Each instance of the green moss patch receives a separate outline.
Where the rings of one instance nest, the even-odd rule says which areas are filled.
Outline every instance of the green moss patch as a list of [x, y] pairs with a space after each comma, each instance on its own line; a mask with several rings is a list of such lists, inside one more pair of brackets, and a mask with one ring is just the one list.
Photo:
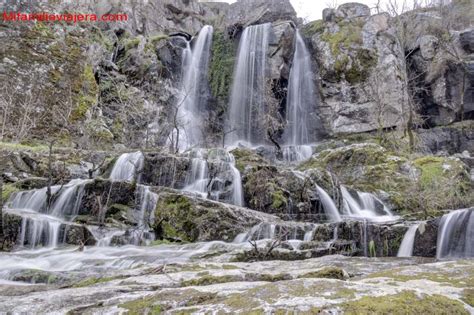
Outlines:
[[341, 268], [335, 267], [325, 267], [325, 268], [300, 275], [298, 278], [327, 278], [343, 280], [344, 278], [344, 272]]
[[358, 300], [340, 304], [345, 314], [405, 314], [403, 315], [412, 314], [470, 314], [460, 302], [440, 295], [424, 295], [418, 296], [414, 291], [403, 291], [397, 294], [378, 297], [367, 296]]
[[213, 34], [212, 50], [212, 56], [210, 61], [209, 80], [212, 93], [215, 97], [226, 100], [228, 97], [232, 80], [233, 70], [235, 58], [235, 48], [233, 42], [222, 32], [216, 30]]
[[13, 184], [5, 184], [3, 185], [2, 196], [2, 201], [5, 202], [6, 202], [13, 193], [16, 192], [21, 191]]

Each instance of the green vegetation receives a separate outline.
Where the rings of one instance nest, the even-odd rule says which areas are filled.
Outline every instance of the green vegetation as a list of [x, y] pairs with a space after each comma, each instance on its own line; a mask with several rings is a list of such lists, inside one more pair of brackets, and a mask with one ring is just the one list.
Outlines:
[[323, 20], [315, 20], [304, 25], [302, 29], [302, 33], [306, 36], [312, 36], [315, 34], [323, 32], [325, 29], [325, 24]]
[[219, 31], [215, 31], [213, 35], [212, 50], [212, 56], [210, 61], [209, 80], [212, 93], [215, 97], [226, 100], [229, 94], [232, 81], [233, 70], [235, 58], [235, 48], [233, 42], [223, 33]]
[[298, 278], [326, 278], [343, 280], [344, 278], [344, 272], [341, 268], [335, 267], [326, 267], [324, 268], [298, 276]]
[[460, 302], [440, 295], [426, 295], [418, 296], [414, 291], [403, 291], [397, 294], [377, 297], [370, 296], [366, 296], [358, 300], [348, 302], [341, 304], [344, 314], [394, 314], [407, 315], [412, 314], [416, 315], [421, 314], [470, 314]]
[[470, 288], [471, 289], [467, 289], [463, 290], [462, 298], [461, 298], [464, 302], [473, 307], [474, 307], [474, 289]]
[[156, 297], [152, 296], [127, 302], [119, 305], [119, 307], [126, 309], [127, 311], [126, 313], [130, 315], [150, 314], [154, 315], [157, 314], [161, 314], [163, 308], [155, 301]]
[[[361, 47], [363, 43], [362, 38], [362, 29], [364, 22], [360, 20], [343, 20], [338, 23], [339, 31], [335, 32], [331, 32], [327, 30], [321, 35], [321, 40], [328, 43], [335, 61], [334, 70], [336, 77], [339, 81], [343, 78], [353, 85], [363, 81], [369, 76], [371, 70], [377, 63], [376, 57], [372, 51]], [[316, 20], [311, 27], [316, 29], [316, 32], [321, 32], [324, 28], [324, 24], [316, 23]]]
[[73, 287], [78, 288], [82, 287], [86, 287], [101, 283], [103, 283], [111, 281], [122, 278], [118, 276], [114, 276], [116, 277], [94, 277], [88, 278], [77, 283], [73, 285]]
[[81, 75], [78, 83], [80, 87], [76, 89], [78, 90], [77, 101], [77, 105], [71, 114], [70, 120], [73, 122], [78, 120], [82, 120], [85, 118], [87, 111], [91, 109], [97, 102], [99, 91], [98, 85], [95, 80], [94, 73], [91, 65], [88, 64], [84, 66], [82, 75]]
[[171, 195], [160, 198], [156, 206], [155, 214], [157, 219], [158, 224], [155, 228], [155, 231], [159, 231], [161, 235], [157, 235], [158, 238], [171, 239], [192, 242], [197, 240], [198, 232], [196, 229], [195, 217], [192, 205], [188, 198], [188, 197], [180, 195]]
[[252, 151], [248, 149], [240, 148], [234, 150], [230, 152], [234, 155], [236, 163], [236, 167], [240, 172], [244, 172], [246, 166], [267, 165], [268, 165], [268, 162], [263, 158]]
[[203, 275], [203, 276], [195, 279], [187, 280], [181, 282], [181, 286], [187, 287], [188, 286], [205, 286], [218, 283], [223, 283], [240, 281], [244, 280], [242, 276], [231, 275], [217, 276], [207, 275]]
[[10, 195], [20, 190], [13, 184], [5, 184], [3, 185], [2, 196], [1, 195], [3, 202], [5, 202], [9, 199]]

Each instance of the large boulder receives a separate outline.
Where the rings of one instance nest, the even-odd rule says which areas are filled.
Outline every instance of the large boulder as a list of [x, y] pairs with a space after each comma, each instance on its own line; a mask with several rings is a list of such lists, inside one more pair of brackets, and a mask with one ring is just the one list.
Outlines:
[[248, 231], [254, 226], [263, 222], [269, 223], [274, 222], [276, 223], [281, 221], [277, 217], [260, 212], [217, 202], [189, 196], [179, 192], [168, 191], [159, 192], [159, 197], [155, 213], [155, 223], [154, 227], [157, 238], [192, 242], [199, 241], [208, 241], [217, 240], [232, 241], [237, 235]]
[[342, 4], [335, 12], [335, 17], [329, 18], [323, 21], [312, 22], [304, 27], [304, 33], [311, 37], [315, 52], [315, 59], [319, 66], [322, 103], [320, 107], [320, 115], [327, 130], [331, 133], [349, 133], [362, 132], [400, 125], [404, 112], [403, 105], [407, 97], [407, 91], [403, 84], [403, 52], [394, 34], [395, 30], [391, 24], [389, 14], [379, 14], [370, 16], [368, 7], [363, 4]]
[[374, 193], [387, 202], [395, 210], [402, 214], [417, 214], [421, 217], [432, 217], [436, 210], [451, 208], [460, 208], [468, 206], [472, 203], [472, 186], [467, 166], [459, 158], [438, 156], [408, 157], [394, 153], [374, 143], [357, 143], [320, 151], [309, 160], [299, 166], [300, 170], [307, 170], [316, 169], [322, 171], [327, 170], [333, 173], [342, 184], [350, 186], [355, 189]]

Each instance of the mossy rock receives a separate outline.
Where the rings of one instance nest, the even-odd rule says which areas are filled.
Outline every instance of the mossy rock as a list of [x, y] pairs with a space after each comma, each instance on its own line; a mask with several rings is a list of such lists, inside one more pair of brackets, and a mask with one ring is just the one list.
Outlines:
[[213, 34], [212, 49], [211, 47], [212, 54], [210, 62], [209, 75], [209, 81], [212, 93], [214, 97], [227, 100], [230, 92], [235, 59], [235, 48], [233, 43], [227, 36], [227, 35], [220, 31], [215, 31]]
[[263, 165], [267, 165], [270, 163], [264, 159], [264, 158], [257, 154], [253, 151], [249, 149], [242, 148], [238, 148], [231, 151], [231, 152], [234, 156], [236, 164], [236, 168], [242, 173], [244, 172], [246, 167], [250, 166]]
[[325, 268], [300, 275], [298, 278], [326, 278], [343, 280], [345, 277], [345, 273], [343, 269], [336, 267], [325, 267]]
[[155, 212], [156, 221], [160, 224], [155, 226], [155, 230], [160, 232], [158, 236], [159, 237], [167, 239], [174, 239], [188, 242], [192, 242], [196, 241], [199, 235], [194, 221], [196, 217], [196, 213], [188, 197], [181, 195], [169, 195], [163, 198], [159, 198]]
[[13, 193], [20, 191], [20, 189], [14, 184], [3, 184], [2, 196], [1, 197], [3, 202], [5, 203], [10, 197]]
[[397, 294], [376, 297], [370, 296], [366, 296], [354, 301], [341, 304], [344, 314], [394, 314], [407, 315], [411, 314], [415, 315], [422, 314], [469, 314], [461, 302], [439, 295], [419, 295], [413, 291], [403, 291]]

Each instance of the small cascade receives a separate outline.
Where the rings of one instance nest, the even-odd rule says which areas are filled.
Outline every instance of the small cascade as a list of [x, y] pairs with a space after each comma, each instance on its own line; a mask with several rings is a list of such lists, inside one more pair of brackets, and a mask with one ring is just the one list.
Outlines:
[[181, 87], [177, 105], [178, 114], [179, 136], [175, 130], [173, 136], [173, 140], [178, 142], [178, 148], [185, 149], [199, 145], [202, 141], [202, 114], [206, 108], [209, 93], [207, 77], [209, 61], [213, 32], [213, 26], [206, 25], [201, 29], [192, 46], [190, 42], [186, 42], [187, 46], [183, 52], [182, 69], [183, 69]]
[[191, 192], [199, 194], [203, 199], [208, 197], [209, 176], [209, 172], [207, 160], [204, 157], [204, 152], [201, 148], [197, 150], [193, 151], [193, 156], [191, 160], [191, 168], [186, 177], [185, 186], [183, 189], [185, 191]]
[[316, 120], [313, 116], [315, 113], [316, 100], [315, 93], [315, 85], [313, 79], [311, 56], [299, 31], [296, 31], [295, 49], [288, 85], [288, 91], [286, 109], [287, 126], [284, 134], [284, 138], [287, 144], [292, 145], [298, 145], [311, 143], [314, 139], [314, 129], [311, 127], [315, 125]]
[[233, 182], [232, 204], [239, 206], [243, 206], [244, 203], [243, 198], [243, 189], [241, 176], [240, 172], [235, 166], [235, 160], [234, 156], [230, 153], [229, 154], [229, 166], [231, 170], [232, 174]]
[[324, 208], [326, 214], [332, 222], [339, 222], [341, 221], [341, 217], [337, 208], [334, 202], [327, 192], [319, 186], [317, 186], [317, 191], [319, 195]]
[[295, 145], [293, 146], [286, 146], [282, 147], [283, 160], [288, 163], [301, 162], [309, 159], [312, 155], [313, 151], [311, 146], [309, 145]]
[[154, 219], [154, 213], [158, 199], [158, 195], [150, 190], [150, 187], [145, 185], [137, 185], [137, 199], [140, 200], [138, 204], [139, 208], [137, 223], [137, 230], [132, 233], [132, 239], [131, 243], [135, 245], [139, 245], [143, 241], [148, 242], [154, 240], [154, 233], [150, 232], [150, 224]]
[[240, 141], [252, 144], [260, 144], [264, 142], [265, 136], [264, 118], [265, 110], [265, 91], [267, 64], [267, 57], [271, 26], [270, 22], [265, 24], [249, 26], [243, 32], [240, 40], [235, 68], [226, 130], [232, 130], [227, 139], [226, 144], [232, 145]]
[[117, 160], [113, 168], [109, 177], [113, 181], [127, 181], [131, 182], [135, 180], [141, 170], [143, 166], [144, 158], [142, 152], [139, 151], [131, 153], [125, 153], [120, 156]]
[[243, 206], [243, 191], [241, 177], [239, 170], [235, 166], [235, 159], [232, 154], [224, 150], [214, 150], [206, 151], [202, 149], [192, 150], [191, 166], [186, 178], [185, 186], [182, 190], [198, 194], [201, 198], [209, 198], [218, 201], [225, 202], [239, 206]]
[[64, 233], [65, 223], [71, 222], [78, 213], [83, 198], [85, 185], [90, 180], [73, 180], [64, 186], [56, 185], [51, 187], [51, 191], [54, 199], [50, 207], [47, 206], [47, 189], [45, 188], [34, 190], [19, 192], [12, 195], [7, 203], [7, 212], [18, 215], [22, 218], [19, 245], [34, 248], [41, 245], [49, 247], [55, 247], [63, 241], [59, 236]]
[[467, 258], [474, 257], [474, 208], [466, 209], [453, 211], [443, 216], [441, 219], [438, 230], [437, 249], [436, 257], [439, 259], [444, 258]]
[[307, 230], [304, 235], [303, 241], [304, 241], [308, 242], [313, 240], [313, 237], [315, 232], [317, 228], [317, 225], [313, 225], [311, 229]]
[[341, 185], [341, 192], [343, 200], [344, 208], [344, 214], [349, 217], [356, 218], [360, 218], [367, 219], [371, 221], [388, 221], [396, 219], [396, 218], [390, 211], [386, 205], [374, 195], [369, 193], [355, 191], [354, 195], [345, 187]]
[[404, 236], [397, 254], [397, 257], [412, 257], [416, 232], [417, 232], [419, 225], [420, 224], [416, 224], [409, 227], [407, 231]]

